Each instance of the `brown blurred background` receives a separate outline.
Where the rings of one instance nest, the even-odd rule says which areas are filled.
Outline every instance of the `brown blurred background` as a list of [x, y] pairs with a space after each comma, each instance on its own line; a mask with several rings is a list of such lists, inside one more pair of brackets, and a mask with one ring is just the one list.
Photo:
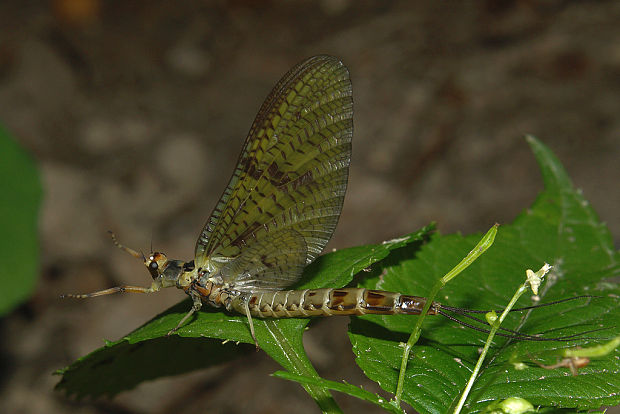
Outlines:
[[[508, 223], [533, 201], [543, 184], [523, 135], [533, 133], [553, 149], [618, 241], [620, 237], [620, 179], [620, 3], [616, 1], [451, 1], [433, 2], [328, 0], [318, 1], [203, 1], [3, 0], [0, 4], [0, 119], [39, 162], [46, 197], [41, 213], [41, 276], [33, 298], [2, 321], [0, 411], [7, 413], [268, 413], [284, 410], [302, 413], [319, 411], [299, 386], [267, 376], [279, 367], [259, 352], [224, 366], [146, 384], [111, 401], [75, 402], [52, 390], [58, 379], [50, 373], [102, 345], [102, 338], [116, 340], [185, 296], [179, 291], [162, 292], [154, 296], [111, 296], [82, 302], [58, 300], [59, 293], [91, 291], [123, 283], [148, 286], [150, 278], [142, 265], [113, 247], [105, 231], [114, 229], [123, 243], [147, 251], [150, 244], [174, 257], [191, 260], [196, 237], [228, 180], [253, 117], [272, 86], [292, 65], [311, 55], [323, 53], [339, 56], [350, 69], [354, 87], [355, 113], [354, 151], [347, 197], [339, 226], [329, 246], [338, 248], [376, 242], [409, 232], [435, 220], [442, 232], [482, 232], [495, 222]], [[353, 364], [344, 318], [321, 322], [307, 335], [306, 344], [320, 374], [334, 380], [344, 379], [376, 391]], [[374, 407], [338, 397], [346, 412], [368, 412]]]

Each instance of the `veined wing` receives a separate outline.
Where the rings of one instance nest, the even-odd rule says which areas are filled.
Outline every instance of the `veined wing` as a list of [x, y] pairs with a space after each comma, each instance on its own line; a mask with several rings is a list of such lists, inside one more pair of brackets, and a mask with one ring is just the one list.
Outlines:
[[[347, 68], [337, 59], [330, 56], [315, 56], [304, 61], [293, 68], [281, 79], [264, 102], [251, 128], [230, 181], [198, 238], [195, 257], [196, 266], [215, 271], [241, 254], [242, 250], [264, 240], [277, 231], [289, 230], [302, 236], [306, 247], [304, 263], [310, 263], [322, 250], [334, 231], [340, 214], [346, 190], [351, 151], [353, 102], [351, 85]], [[281, 287], [291, 284], [290, 280], [282, 280]]]
[[219, 273], [225, 283], [229, 283], [232, 289], [244, 292], [254, 292], [260, 290], [277, 290], [292, 284], [299, 279], [306, 264], [306, 255], [307, 249], [305, 241], [301, 234], [291, 229], [286, 228], [268, 233], [263, 237], [242, 250], [240, 255], [222, 267]]

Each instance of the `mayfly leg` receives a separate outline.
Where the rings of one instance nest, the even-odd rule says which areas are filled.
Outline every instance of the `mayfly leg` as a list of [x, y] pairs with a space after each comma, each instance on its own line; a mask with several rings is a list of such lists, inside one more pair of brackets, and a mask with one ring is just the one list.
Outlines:
[[123, 285], [102, 290], [94, 292], [83, 294], [63, 294], [59, 296], [62, 298], [74, 298], [83, 299], [90, 298], [112, 294], [119, 293], [151, 293], [155, 291], [151, 288], [148, 288], [136, 286]]

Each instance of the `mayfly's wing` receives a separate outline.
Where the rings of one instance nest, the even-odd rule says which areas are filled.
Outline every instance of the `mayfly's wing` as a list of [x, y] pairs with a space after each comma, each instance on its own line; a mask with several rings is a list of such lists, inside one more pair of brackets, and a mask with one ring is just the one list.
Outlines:
[[[297, 251], [293, 254], [302, 256], [304, 265], [310, 263], [322, 250], [334, 231], [340, 214], [346, 190], [351, 151], [353, 103], [351, 85], [347, 68], [337, 59], [329, 56], [314, 56], [295, 66], [281, 79], [264, 102], [251, 128], [230, 181], [199, 237], [196, 246], [195, 265], [212, 272], [241, 255], [244, 249], [256, 245], [254, 252], [265, 246], [265, 240], [274, 240], [276, 234], [299, 234], [305, 243], [305, 252]], [[290, 279], [283, 277], [277, 285], [282, 288], [292, 283]]]
[[306, 264], [306, 257], [307, 247], [303, 236], [294, 230], [285, 228], [268, 233], [262, 238], [257, 240], [242, 250], [239, 256], [223, 266], [219, 273], [223, 280], [231, 283], [231, 288], [243, 292], [250, 292], [260, 290], [277, 290], [298, 280]]

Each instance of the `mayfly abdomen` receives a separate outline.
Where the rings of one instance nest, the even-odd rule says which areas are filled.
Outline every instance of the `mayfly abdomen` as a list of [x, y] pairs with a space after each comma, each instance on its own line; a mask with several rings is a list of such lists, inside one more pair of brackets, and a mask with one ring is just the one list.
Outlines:
[[[290, 290], [261, 292], [253, 294], [249, 299], [248, 306], [252, 316], [263, 318], [305, 317], [312, 316], [357, 315], [372, 314], [419, 314], [427, 301], [422, 297], [405, 295], [398, 293], [358, 288], [344, 288], [338, 289], [326, 288], [324, 289]], [[245, 313], [242, 303], [232, 305], [239, 313]], [[436, 314], [435, 308], [440, 305], [429, 308], [429, 314]]]

